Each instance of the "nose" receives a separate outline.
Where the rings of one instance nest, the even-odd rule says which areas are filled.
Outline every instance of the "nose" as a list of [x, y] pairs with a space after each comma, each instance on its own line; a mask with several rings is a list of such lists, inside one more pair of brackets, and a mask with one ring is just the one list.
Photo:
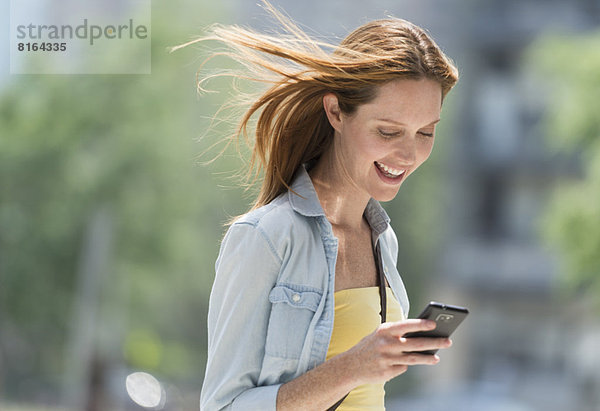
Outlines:
[[395, 156], [402, 165], [411, 166], [416, 162], [416, 136], [412, 135], [410, 136], [406, 136], [398, 140], [398, 143], [395, 148]]

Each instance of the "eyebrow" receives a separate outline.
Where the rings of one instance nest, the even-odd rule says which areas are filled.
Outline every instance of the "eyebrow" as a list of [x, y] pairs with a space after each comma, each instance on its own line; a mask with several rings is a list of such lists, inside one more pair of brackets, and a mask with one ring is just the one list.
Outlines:
[[[383, 118], [379, 118], [378, 121], [381, 121], [393, 123], [399, 125], [407, 125], [405, 124], [391, 119]], [[438, 119], [433, 121], [427, 125], [425, 127], [433, 125], [437, 123], [441, 120], [439, 117]]]

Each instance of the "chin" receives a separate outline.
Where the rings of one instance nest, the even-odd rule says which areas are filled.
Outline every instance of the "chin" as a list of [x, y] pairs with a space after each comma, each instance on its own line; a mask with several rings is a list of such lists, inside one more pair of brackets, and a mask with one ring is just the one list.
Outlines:
[[396, 198], [396, 197], [398, 193], [398, 189], [397, 189], [393, 191], [385, 192], [373, 193], [372, 197], [376, 200], [380, 202], [387, 202], [391, 201]]

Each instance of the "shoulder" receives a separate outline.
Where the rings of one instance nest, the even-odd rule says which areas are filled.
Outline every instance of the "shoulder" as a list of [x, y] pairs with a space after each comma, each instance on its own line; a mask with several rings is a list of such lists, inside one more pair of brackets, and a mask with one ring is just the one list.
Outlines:
[[278, 257], [282, 259], [286, 253], [292, 240], [297, 240], [308, 237], [313, 230], [311, 223], [311, 218], [302, 215], [296, 212], [292, 207], [289, 200], [289, 192], [285, 192], [268, 204], [253, 210], [239, 217], [229, 228], [226, 237], [232, 231], [241, 231], [248, 232], [251, 236], [259, 235], [266, 241]]

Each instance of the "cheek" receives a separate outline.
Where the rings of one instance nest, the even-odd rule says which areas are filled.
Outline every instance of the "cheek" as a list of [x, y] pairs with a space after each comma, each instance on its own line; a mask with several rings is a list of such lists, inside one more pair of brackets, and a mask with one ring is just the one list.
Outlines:
[[373, 160], [381, 157], [382, 153], [385, 153], [385, 148], [380, 146], [366, 131], [360, 131], [356, 132], [348, 142], [351, 143], [345, 147], [352, 155], [353, 159], [356, 160], [356, 166], [360, 167], [364, 166], [363, 162], [367, 160], [373, 161]]
[[390, 150], [374, 142], [369, 143], [365, 144], [358, 148], [360, 150], [359, 153], [365, 160], [369, 160], [370, 163], [385, 156]]

